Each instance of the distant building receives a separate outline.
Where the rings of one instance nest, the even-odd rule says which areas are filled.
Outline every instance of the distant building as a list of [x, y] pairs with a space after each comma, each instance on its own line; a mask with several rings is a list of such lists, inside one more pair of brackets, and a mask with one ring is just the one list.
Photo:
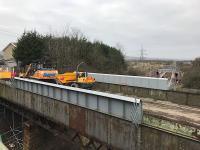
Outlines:
[[12, 55], [13, 51], [13, 50], [16, 46], [16, 43], [9, 43], [2, 51], [3, 58], [4, 62], [7, 67], [13, 67], [17, 66], [16, 62]]

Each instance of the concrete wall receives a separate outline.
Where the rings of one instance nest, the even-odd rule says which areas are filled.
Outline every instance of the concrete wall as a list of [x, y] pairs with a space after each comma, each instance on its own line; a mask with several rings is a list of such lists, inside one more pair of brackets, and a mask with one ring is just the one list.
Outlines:
[[174, 149], [195, 150], [199, 150], [200, 143], [195, 141], [162, 131], [153, 129], [149, 127], [141, 126], [137, 129], [131, 122], [114, 117], [80, 107], [70, 104], [52, 99], [28, 92], [17, 89], [12, 88], [6, 85], [0, 84], [0, 97], [8, 100], [9, 101], [25, 107], [53, 121], [66, 126], [67, 127], [74, 129], [83, 135], [88, 137], [93, 138], [103, 143], [107, 143], [109, 145], [113, 148], [120, 149], [147, 150]]
[[89, 75], [93, 76], [97, 82], [106, 83], [110, 84], [123, 85], [135, 87], [149, 88], [153, 89], [168, 90], [170, 87], [170, 83], [168, 79], [166, 78], [157, 78], [153, 77], [137, 76], [121, 75], [113, 74], [109, 74], [93, 73], [89, 73]]
[[121, 93], [125, 95], [134, 95], [140, 97], [152, 98], [158, 100], [168, 101], [179, 104], [191, 106], [200, 107], [200, 93], [197, 91], [189, 91], [185, 90], [181, 91], [165, 90], [152, 89], [146, 88], [134, 87], [123, 85], [110, 84], [106, 83], [101, 83], [99, 82], [95, 84], [94, 89], [96, 90], [105, 91], [113, 93]]
[[34, 126], [28, 125], [30, 124], [25, 124], [24, 126], [24, 130], [23, 145], [23, 150], [37, 150], [35, 149], [39, 150], [41, 146], [43, 143], [43, 139], [45, 138], [45, 134], [44, 129], [42, 130], [41, 128]]
[[200, 143], [198, 142], [189, 140], [182, 137], [177, 137], [176, 135], [165, 132], [160, 131], [155, 129], [151, 129], [151, 131], [148, 127], [144, 127], [143, 125], [142, 130], [142, 135], [141, 133], [142, 139], [141, 150], [198, 150], [200, 146]]

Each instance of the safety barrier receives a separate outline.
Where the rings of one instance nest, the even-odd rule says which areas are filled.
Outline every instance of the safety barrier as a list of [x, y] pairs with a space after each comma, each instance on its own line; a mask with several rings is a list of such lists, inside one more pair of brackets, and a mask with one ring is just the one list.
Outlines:
[[94, 73], [90, 73], [88, 74], [92, 76], [97, 80], [95, 81], [105, 83], [112, 84], [121, 85], [137, 87], [147, 88], [156, 89], [165, 90], [169, 90], [170, 86], [170, 83], [168, 79], [166, 78], [158, 78], [150, 77], [134, 76], [122, 75], [108, 74]]

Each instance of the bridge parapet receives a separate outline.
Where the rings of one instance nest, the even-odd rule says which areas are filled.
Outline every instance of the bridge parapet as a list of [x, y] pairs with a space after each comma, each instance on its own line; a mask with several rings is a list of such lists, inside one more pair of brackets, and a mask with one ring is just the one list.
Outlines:
[[49, 83], [34, 80], [18, 78], [16, 78], [13, 82], [14, 87], [19, 89], [50, 98], [75, 105], [100, 112], [109, 115], [116, 117], [133, 122], [136, 126], [142, 123], [142, 118], [143, 114], [142, 107], [142, 101], [139, 99], [111, 94], [100, 92], [82, 89], [71, 87]]

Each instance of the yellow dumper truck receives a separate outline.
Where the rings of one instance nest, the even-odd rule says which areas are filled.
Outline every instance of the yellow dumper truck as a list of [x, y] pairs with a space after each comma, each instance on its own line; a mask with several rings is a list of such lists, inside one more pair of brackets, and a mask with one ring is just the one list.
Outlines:
[[93, 86], [95, 82], [95, 79], [92, 77], [90, 75], [89, 77], [87, 72], [67, 72], [63, 74], [57, 74], [55, 78], [58, 84], [67, 85], [69, 86], [82, 88], [87, 89], [91, 89]]

